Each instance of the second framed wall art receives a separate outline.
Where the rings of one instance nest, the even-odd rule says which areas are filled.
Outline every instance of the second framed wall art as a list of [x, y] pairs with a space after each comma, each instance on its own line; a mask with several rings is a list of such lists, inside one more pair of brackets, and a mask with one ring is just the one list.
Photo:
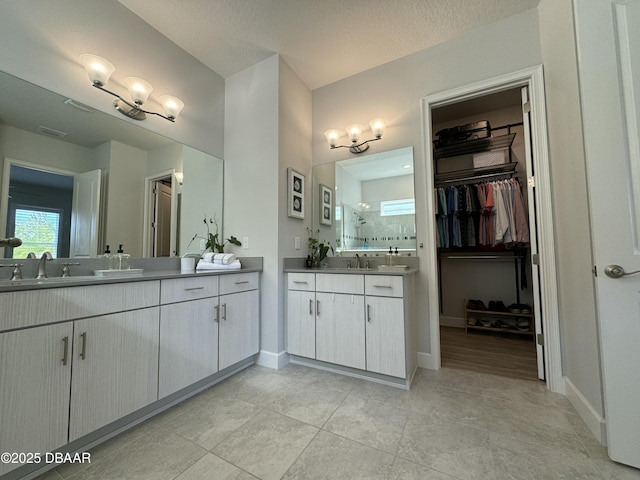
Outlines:
[[300, 219], [305, 219], [304, 213], [305, 183], [305, 176], [292, 168], [288, 168], [287, 171], [288, 180], [287, 184], [288, 204], [288, 216]]

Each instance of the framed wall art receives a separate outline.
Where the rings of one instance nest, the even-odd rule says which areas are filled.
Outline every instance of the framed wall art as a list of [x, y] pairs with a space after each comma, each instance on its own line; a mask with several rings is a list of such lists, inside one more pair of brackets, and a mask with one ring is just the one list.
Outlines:
[[305, 176], [291, 168], [287, 168], [288, 182], [288, 186], [287, 190], [288, 198], [288, 216], [300, 219], [304, 219]]
[[320, 184], [320, 223], [323, 225], [332, 225], [333, 221], [333, 190], [326, 185]]

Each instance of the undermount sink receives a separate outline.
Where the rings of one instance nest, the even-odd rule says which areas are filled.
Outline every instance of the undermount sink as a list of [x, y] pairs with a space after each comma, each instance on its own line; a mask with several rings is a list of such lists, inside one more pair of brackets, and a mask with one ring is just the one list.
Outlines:
[[44, 278], [40, 279], [36, 278], [29, 278], [14, 280], [0, 280], [0, 286], [18, 286], [39, 285], [48, 284], [63, 283], [75, 281], [81, 281], [94, 280], [97, 278], [91, 274], [86, 276], [57, 277]]

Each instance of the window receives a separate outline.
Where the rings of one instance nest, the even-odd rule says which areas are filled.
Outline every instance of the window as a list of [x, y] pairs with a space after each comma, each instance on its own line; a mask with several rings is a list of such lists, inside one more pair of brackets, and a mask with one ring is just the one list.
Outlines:
[[411, 198], [412, 199], [408, 199], [385, 201], [380, 201], [380, 216], [387, 216], [402, 215], [415, 214], [415, 199]]
[[45, 251], [49, 251], [54, 257], [58, 256], [59, 237], [61, 218], [60, 212], [56, 211], [49, 211], [38, 209], [16, 208], [14, 217], [15, 225], [14, 236], [20, 238], [23, 242], [21, 246], [13, 249], [13, 258], [24, 258], [31, 252], [35, 253], [39, 258]]

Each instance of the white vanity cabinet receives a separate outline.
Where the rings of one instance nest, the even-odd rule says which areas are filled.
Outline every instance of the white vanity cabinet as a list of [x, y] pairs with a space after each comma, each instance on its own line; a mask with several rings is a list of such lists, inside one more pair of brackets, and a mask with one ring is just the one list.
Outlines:
[[69, 435], [69, 441], [75, 440], [157, 400], [158, 364], [158, 341], [159, 307], [148, 308], [79, 320], [74, 323], [73, 366]]
[[[73, 322], [66, 322], [58, 324], [8, 332], [0, 334], [0, 452], [46, 452], [51, 451], [67, 443], [69, 415], [69, 393], [71, 381], [71, 345], [73, 333]], [[19, 465], [0, 462], [0, 475], [8, 472]]]
[[192, 277], [181, 279], [161, 280], [160, 339], [158, 395], [161, 399], [218, 371], [218, 328], [220, 315], [218, 303], [219, 278], [215, 277]]
[[364, 295], [364, 275], [316, 274], [316, 316], [315, 320], [316, 340], [316, 359], [322, 361], [359, 369], [366, 369], [365, 344]]
[[219, 368], [223, 369], [251, 356], [259, 352], [259, 277], [257, 272], [225, 275], [220, 277], [219, 304], [220, 313], [219, 332]]
[[398, 377], [406, 377], [405, 346], [405, 310], [403, 294], [403, 278], [399, 276], [376, 276], [370, 275], [365, 277], [366, 333], [367, 371]]
[[[306, 358], [350, 368], [403, 380], [406, 388], [416, 366], [415, 327], [413, 307], [413, 274], [395, 275], [344, 273], [315, 273], [287, 272], [287, 298], [286, 351], [296, 357], [295, 361], [303, 363]], [[390, 383], [399, 383], [396, 379]]]

